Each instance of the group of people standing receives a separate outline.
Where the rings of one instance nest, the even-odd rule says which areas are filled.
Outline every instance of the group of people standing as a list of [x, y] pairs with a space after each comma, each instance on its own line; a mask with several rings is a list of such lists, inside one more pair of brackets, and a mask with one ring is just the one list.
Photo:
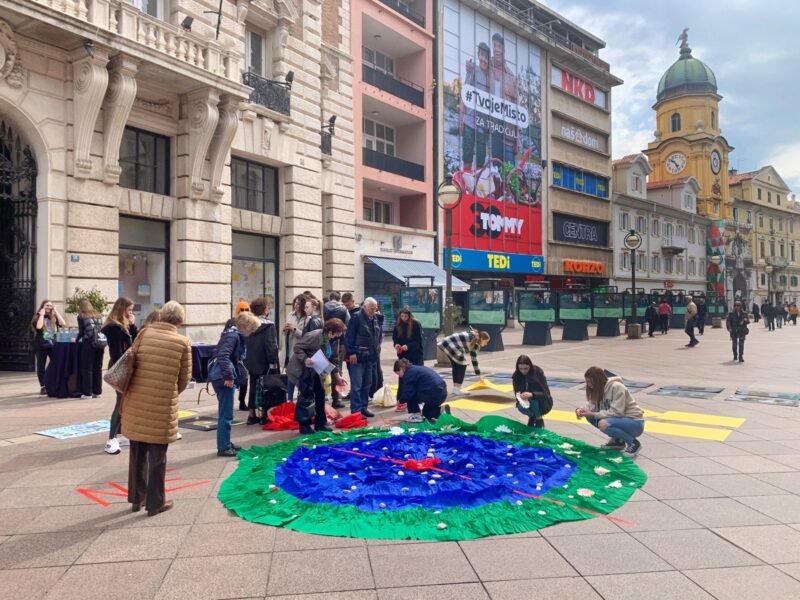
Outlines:
[[790, 323], [797, 325], [798, 309], [796, 303], [783, 303], [778, 305], [774, 305], [768, 300], [764, 300], [760, 306], [754, 301], [752, 308], [754, 321], [758, 322], [759, 316], [763, 316], [765, 326], [769, 331], [773, 331], [777, 328], [780, 329], [784, 323]]

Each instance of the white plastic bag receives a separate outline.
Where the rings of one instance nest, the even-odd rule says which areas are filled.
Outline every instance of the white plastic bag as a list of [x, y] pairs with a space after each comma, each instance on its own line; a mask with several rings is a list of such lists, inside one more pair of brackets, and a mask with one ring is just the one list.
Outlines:
[[394, 407], [397, 403], [396, 398], [389, 385], [385, 385], [385, 386], [376, 391], [374, 397], [378, 405], [385, 407]]

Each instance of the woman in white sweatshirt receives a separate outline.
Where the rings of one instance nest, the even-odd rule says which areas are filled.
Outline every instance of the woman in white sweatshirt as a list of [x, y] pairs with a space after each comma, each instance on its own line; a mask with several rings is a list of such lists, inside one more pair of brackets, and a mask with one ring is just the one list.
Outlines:
[[623, 449], [623, 453], [631, 458], [636, 457], [642, 445], [637, 439], [644, 431], [643, 412], [624, 384], [622, 377], [614, 376], [609, 378], [601, 367], [592, 366], [585, 372], [587, 406], [575, 410], [578, 418], [586, 417], [587, 421], [610, 437], [604, 448]]

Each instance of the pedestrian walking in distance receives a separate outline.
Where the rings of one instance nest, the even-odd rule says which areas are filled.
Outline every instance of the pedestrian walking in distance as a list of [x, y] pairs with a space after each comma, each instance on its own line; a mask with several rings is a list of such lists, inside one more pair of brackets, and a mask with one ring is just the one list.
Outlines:
[[693, 347], [700, 343], [699, 342], [694, 335], [694, 331], [697, 315], [697, 306], [693, 301], [692, 296], [686, 296], [685, 330], [685, 332], [689, 337], [689, 342], [685, 347]]
[[745, 339], [749, 332], [748, 326], [749, 322], [748, 316], [743, 310], [741, 302], [737, 301], [734, 306], [734, 310], [727, 315], [726, 326], [731, 338], [733, 355], [733, 359], [740, 362], [744, 362], [743, 354], [744, 350]]
[[652, 301], [648, 307], [645, 312], [645, 319], [648, 324], [648, 337], [654, 337], [654, 334], [659, 322], [659, 318], [658, 309], [655, 301]]
[[662, 299], [659, 305], [658, 310], [661, 333], [662, 335], [666, 335], [668, 333], [671, 315], [672, 315], [672, 309], [670, 305], [666, 301], [666, 299]]

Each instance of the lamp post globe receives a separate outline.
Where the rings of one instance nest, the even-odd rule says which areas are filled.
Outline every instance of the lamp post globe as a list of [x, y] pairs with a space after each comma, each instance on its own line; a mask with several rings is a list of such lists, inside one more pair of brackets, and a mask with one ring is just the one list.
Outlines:
[[446, 174], [444, 179], [436, 189], [436, 204], [443, 209], [445, 213], [446, 259], [446, 274], [444, 334], [449, 336], [453, 331], [452, 309], [453, 305], [452, 290], [452, 212], [460, 202], [463, 192], [460, 186], [453, 182], [451, 174]]

